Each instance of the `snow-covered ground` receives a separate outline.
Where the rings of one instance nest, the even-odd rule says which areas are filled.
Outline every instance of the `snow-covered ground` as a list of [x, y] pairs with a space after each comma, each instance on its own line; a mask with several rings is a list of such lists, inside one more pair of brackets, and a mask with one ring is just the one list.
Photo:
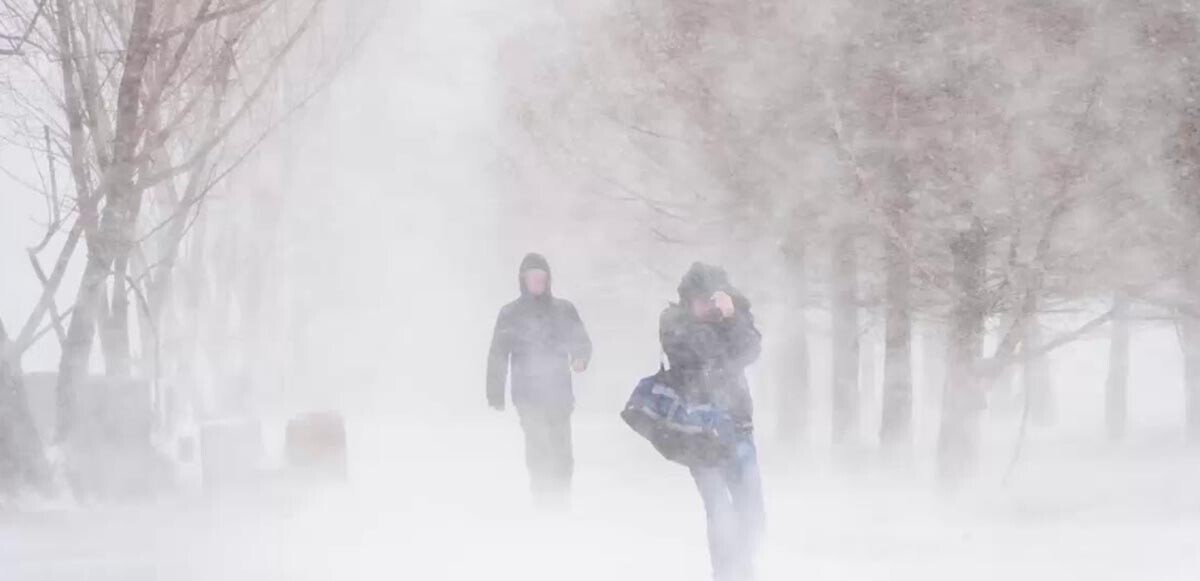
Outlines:
[[[5, 515], [0, 523], [0, 579], [143, 580], [156, 579], [363, 579], [680, 580], [708, 578], [701, 506], [684, 470], [662, 461], [613, 417], [580, 416], [575, 434], [578, 464], [574, 504], [568, 515], [546, 515], [531, 511], [525, 488], [519, 432], [513, 417], [481, 414], [457, 418], [352, 418], [351, 426], [353, 484], [343, 489], [303, 493], [275, 486], [255, 495], [212, 501], [189, 497], [162, 500], [152, 506], [109, 507]], [[1200, 580], [1200, 463], [1193, 452], [1145, 436], [1115, 451], [1094, 443], [1034, 442], [1007, 487], [998, 482], [1007, 447], [992, 447], [979, 482], [951, 497], [937, 491], [921, 462], [906, 474], [880, 468], [869, 456], [851, 463], [831, 461], [818, 451], [789, 460], [768, 445], [763, 452], [771, 535], [762, 562], [762, 579], [981, 579]]]

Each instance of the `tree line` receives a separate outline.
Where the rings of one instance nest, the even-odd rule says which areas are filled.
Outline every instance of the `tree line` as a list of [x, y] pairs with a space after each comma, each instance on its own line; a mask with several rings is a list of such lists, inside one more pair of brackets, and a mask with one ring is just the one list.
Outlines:
[[[1111, 337], [1105, 396], [1108, 434], [1117, 440], [1126, 432], [1131, 325], [1141, 322], [1178, 328], [1185, 364], [1182, 422], [1191, 441], [1200, 441], [1200, 220], [1199, 165], [1200, 30], [1194, 8], [1123, 0], [1031, 2], [1020, 0], [950, 4], [925, 0], [832, 2], [655, 0], [557, 7], [507, 44], [499, 59], [509, 81], [506, 104], [512, 133], [574, 186], [572, 195], [601, 198], [633, 208], [647, 244], [700, 246], [718, 241], [740, 257], [765, 257], [789, 297], [791, 376], [775, 412], [783, 426], [804, 426], [812, 394], [806, 312], [817, 307], [830, 312], [832, 432], [834, 445], [852, 441], [860, 420], [860, 343], [866, 311], [881, 313], [884, 340], [882, 412], [878, 437], [882, 450], [908, 449], [913, 439], [914, 324], [942, 330], [945, 370], [937, 448], [939, 474], [952, 482], [972, 473], [978, 460], [981, 417], [1009, 375], [1022, 370], [1026, 416], [1049, 416], [1054, 402], [1046, 381], [1049, 354], [1076, 340], [1105, 332]], [[1074, 328], [1051, 334], [1045, 321], [1065, 313], [1080, 321]]]

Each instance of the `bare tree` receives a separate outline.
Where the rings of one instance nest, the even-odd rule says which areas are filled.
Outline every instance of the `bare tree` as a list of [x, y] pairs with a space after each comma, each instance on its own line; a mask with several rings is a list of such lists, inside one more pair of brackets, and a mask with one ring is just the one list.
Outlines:
[[[1061, 404], [1054, 399], [1049, 354], [1115, 320], [1114, 357], [1121, 357], [1121, 337], [1130, 338], [1122, 310], [1108, 308], [1114, 294], [1171, 309], [1189, 354], [1194, 291], [1195, 248], [1194, 171], [1194, 66], [1176, 57], [1194, 48], [1194, 27], [1174, 9], [1111, 1], [1099, 12], [1074, 3], [970, 2], [952, 11], [935, 2], [886, 3], [869, 0], [820, 6], [789, 1], [680, 3], [666, 0], [632, 6], [616, 3], [561, 11], [569, 16], [561, 33], [567, 57], [539, 59], [528, 49], [526, 65], [546, 74], [517, 77], [512, 91], [523, 127], [542, 145], [531, 152], [569, 167], [583, 159], [651, 219], [652, 241], [671, 253], [721, 247], [736, 256], [754, 255], [756, 238], [803, 230], [803, 249], [789, 248], [782, 268], [803, 269], [803, 276], [786, 277], [805, 297], [804, 305], [829, 305], [832, 321], [834, 426], [837, 433], [852, 432], [860, 389], [855, 345], [871, 322], [856, 315], [879, 308], [884, 312], [884, 389], [880, 441], [886, 447], [910, 441], [913, 429], [913, 322], [947, 330], [944, 342], [923, 341], [927, 363], [946, 364], [948, 376], [936, 386], [941, 403], [939, 449], [942, 471], [952, 481], [971, 474], [979, 453], [979, 435], [1000, 377], [1022, 374], [1024, 418], [1047, 423]], [[1161, 80], [1147, 73], [1167, 58], [1181, 72]], [[801, 398], [783, 398], [778, 418], [794, 417]], [[1112, 404], [1118, 405], [1124, 371], [1112, 369]], [[1156, 128], [1170, 118], [1180, 130], [1166, 141]], [[1178, 192], [1164, 192], [1156, 183], [1171, 173]], [[983, 353], [987, 329], [995, 329], [995, 348]], [[1064, 331], [1061, 322], [1076, 317], [1084, 322]], [[1112, 45], [1113, 33], [1135, 44]], [[1128, 156], [1131, 143], [1148, 156]]]
[[[93, 344], [98, 337], [108, 376], [153, 381], [155, 404], [165, 421], [171, 401], [191, 397], [158, 389], [164, 357], [185, 357], [186, 321], [180, 320], [174, 273], [181, 253], [213, 187], [226, 181], [280, 125], [327, 86], [366, 35], [361, 21], [334, 31], [320, 29], [326, 0], [312, 0], [299, 5], [271, 0], [189, 0], [181, 2], [130, 0], [100, 5], [76, 0], [30, 1], [5, 3], [28, 24], [20, 52], [2, 64], [27, 81], [22, 91], [7, 95], [13, 107], [45, 126], [44, 147], [49, 158], [48, 225], [46, 237], [30, 251], [31, 264], [44, 289], [32, 312], [4, 350], [10, 369], [19, 369], [20, 356], [50, 329], [60, 336], [62, 347], [58, 379], [57, 442], [67, 442], [73, 434], [78, 389], [88, 376]], [[81, 282], [69, 309], [62, 313], [55, 302], [70, 261], [84, 241], [86, 256]], [[288, 67], [305, 74], [293, 92], [281, 98], [279, 88]], [[49, 248], [58, 253], [48, 274], [38, 256]], [[66, 165], [69, 187], [59, 188], [55, 165]], [[208, 286], [202, 272], [190, 284]], [[32, 150], [40, 141], [24, 135]], [[303, 63], [294, 55], [305, 50]]]
[[1115, 441], [1123, 438], [1127, 430], [1130, 333], [1129, 309], [1128, 298], [1118, 295], [1114, 300], [1114, 314], [1110, 342], [1105, 404], [1107, 433], [1110, 439]]

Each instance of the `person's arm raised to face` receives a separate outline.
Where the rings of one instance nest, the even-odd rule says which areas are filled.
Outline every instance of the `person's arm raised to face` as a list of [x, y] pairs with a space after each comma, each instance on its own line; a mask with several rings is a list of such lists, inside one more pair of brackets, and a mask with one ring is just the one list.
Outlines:
[[723, 292], [719, 292], [714, 295], [714, 301], [721, 310], [724, 318], [721, 325], [728, 357], [731, 362], [741, 367], [746, 367], [756, 361], [761, 352], [761, 333], [757, 330], [750, 308], [749, 301], [739, 296], [735, 297]]

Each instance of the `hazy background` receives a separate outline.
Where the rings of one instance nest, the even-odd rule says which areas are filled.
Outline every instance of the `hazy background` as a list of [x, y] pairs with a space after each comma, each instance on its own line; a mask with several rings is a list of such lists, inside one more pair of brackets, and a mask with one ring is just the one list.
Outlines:
[[[249, 370], [254, 414], [264, 419], [269, 457], [278, 464], [284, 418], [307, 410], [336, 409], [348, 417], [352, 482], [348, 488], [315, 494], [269, 493], [217, 504], [198, 501], [194, 475], [183, 471], [183, 491], [146, 503], [49, 504], [53, 508], [0, 514], [0, 577], [19, 579], [367, 579], [403, 576], [430, 579], [702, 579], [707, 573], [702, 508], [685, 470], [662, 460], [616, 416], [637, 380], [658, 368], [657, 318], [692, 260], [722, 263], [755, 306], [767, 353], [749, 372], [755, 392], [770, 524], [764, 579], [979, 579], [1194, 579], [1200, 572], [1200, 463], [1183, 438], [1184, 372], [1179, 336], [1172, 322], [1136, 321], [1131, 341], [1128, 437], [1114, 444], [1104, 438], [1108, 335], [1097, 329], [1049, 357], [1057, 405], [1054, 425], [1030, 427], [1012, 477], [1003, 483], [1020, 431], [1020, 397], [1000, 398], [985, 413], [979, 475], [957, 494], [943, 495], [933, 465], [941, 399], [926, 351], [943, 351], [914, 334], [914, 451], [900, 466], [876, 459], [884, 333], [878, 307], [861, 319], [862, 357], [875, 356], [861, 380], [861, 424], [848, 452], [830, 447], [831, 315], [823, 299], [808, 302], [809, 424], [803, 441], [781, 443], [775, 403], [792, 382], [794, 311], [784, 259], [767, 251], [781, 236], [751, 240], [661, 223], [639, 198], [595, 194], [596, 171], [643, 195], [670, 181], [683, 191], [717, 189], [690, 155], [660, 138], [652, 148], [576, 121], [605, 124], [607, 105], [587, 101], [595, 87], [561, 82], [580, 45], [604, 54], [596, 35], [577, 28], [602, 7], [562, 7], [559, 2], [391, 2], [375, 16], [368, 36], [331, 83], [283, 126], [205, 200], [211, 250], [238, 286], [260, 292], [261, 329], [220, 330], [209, 310], [197, 322], [226, 351], [199, 364], [198, 390], [223, 382], [222, 365]], [[576, 380], [576, 505], [568, 516], [530, 513], [516, 415], [486, 411], [484, 392], [486, 352], [497, 310], [517, 294], [516, 267], [526, 251], [544, 252], [554, 269], [554, 292], [576, 303], [596, 346], [592, 368]], [[38, 183], [37, 158], [9, 139], [0, 148], [0, 314], [10, 326], [21, 324], [40, 291], [24, 251], [41, 237], [44, 200], [21, 182]], [[1101, 295], [1042, 317], [1047, 337], [1070, 331], [1104, 309]], [[835, 3], [822, 3], [779, 22], [818, 37]], [[23, 356], [24, 372], [57, 371], [61, 350], [45, 339]], [[69, 305], [83, 268], [77, 256], [58, 295]], [[817, 175], [839, 164], [818, 155], [793, 171]], [[668, 126], [688, 124], [666, 108], [647, 115]], [[606, 79], [611, 63], [600, 57], [583, 68]], [[654, 173], [642, 167], [648, 149], [663, 157]], [[533, 122], [514, 112], [528, 106], [545, 116]], [[553, 147], [555, 128], [578, 142]], [[796, 189], [837, 197], [832, 191], [799, 183]], [[630, 109], [656, 108], [630, 99]]]

